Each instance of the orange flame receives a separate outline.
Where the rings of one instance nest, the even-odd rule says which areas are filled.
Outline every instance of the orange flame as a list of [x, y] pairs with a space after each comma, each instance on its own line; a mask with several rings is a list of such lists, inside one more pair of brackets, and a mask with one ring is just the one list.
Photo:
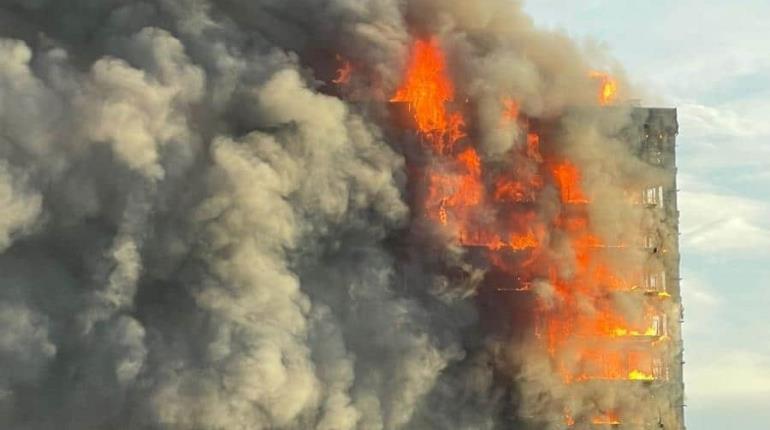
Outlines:
[[515, 250], [521, 250], [538, 246], [538, 241], [533, 232], [529, 232], [523, 235], [512, 235], [510, 239], [510, 247]]
[[453, 152], [456, 142], [464, 136], [464, 121], [460, 113], [449, 111], [448, 106], [454, 99], [454, 86], [447, 74], [443, 53], [435, 39], [415, 41], [403, 84], [398, 89], [390, 102], [404, 102], [408, 104], [418, 132], [439, 156], [440, 168], [428, 167], [426, 172], [428, 192], [425, 204], [427, 217], [453, 229], [459, 241], [477, 239], [490, 246], [500, 246], [499, 239], [489, 238], [479, 232], [471, 231], [469, 218], [474, 209], [483, 203], [485, 194], [482, 178], [482, 165], [480, 157], [473, 147], [467, 147], [455, 154]]
[[596, 71], [592, 71], [590, 75], [594, 79], [598, 80], [600, 84], [598, 94], [599, 105], [606, 106], [613, 103], [617, 99], [618, 88], [617, 81], [610, 75], [606, 73]]
[[534, 133], [528, 133], [527, 138], [527, 157], [536, 162], [542, 162], [542, 156], [540, 153], [539, 144], [540, 146], [540, 138], [538, 134]]
[[495, 185], [495, 189], [494, 196], [496, 200], [501, 201], [523, 202], [528, 201], [532, 201], [535, 197], [532, 189], [529, 185], [522, 182], [506, 178], [501, 178]]
[[608, 412], [595, 417], [592, 420], [592, 424], [601, 425], [617, 425], [621, 424], [619, 416], [614, 412]]
[[[555, 362], [555, 367], [565, 383], [595, 380], [618, 380], [651, 381], [656, 379], [653, 350], [658, 340], [665, 337], [653, 307], [647, 310], [643, 321], [636, 321], [632, 324], [605, 299], [608, 293], [614, 291], [629, 291], [633, 289], [625, 280], [611, 269], [602, 252], [610, 248], [624, 249], [625, 244], [609, 245], [592, 232], [592, 228], [585, 205], [591, 203], [582, 190], [580, 169], [569, 161], [551, 164], [551, 171], [565, 209], [555, 224], [567, 237], [575, 257], [573, 271], [565, 280], [556, 275], [556, 266], [564, 262], [554, 261], [550, 279], [563, 305], [556, 309], [545, 309], [541, 317], [542, 325], [541, 332], [546, 333], [548, 350]], [[570, 348], [577, 360], [567, 363], [559, 352], [564, 348]], [[620, 338], [646, 338], [647, 343], [620, 343]], [[593, 306], [593, 312], [578, 308], [579, 301], [582, 307]], [[589, 342], [581, 341], [576, 343], [577, 338], [590, 338]]]
[[502, 100], [503, 106], [503, 121], [506, 123], [514, 122], [518, 119], [519, 115], [519, 106], [517, 102], [512, 99], [507, 98]]
[[[514, 277], [506, 291], [527, 291], [537, 278], [548, 278], [556, 299], [552, 303], [536, 302], [536, 336], [543, 339], [555, 372], [568, 384], [594, 380], [627, 380], [650, 381], [663, 372], [655, 365], [654, 342], [662, 338], [658, 323], [651, 321], [654, 313], [630, 322], [608, 300], [609, 294], [618, 291], [631, 291], [634, 274], [617, 272], [603, 254], [608, 249], [626, 247], [623, 243], [608, 243], [596, 233], [589, 217], [590, 200], [584, 190], [581, 169], [573, 161], [553, 155], [547, 146], [541, 153], [541, 136], [531, 132], [526, 136], [526, 145], [513, 146], [503, 169], [488, 165], [464, 134], [465, 121], [460, 112], [453, 107], [455, 88], [447, 72], [443, 54], [436, 39], [414, 41], [404, 80], [390, 101], [407, 103], [417, 132], [432, 154], [420, 177], [426, 191], [421, 207], [424, 218], [440, 226], [457, 244], [485, 248], [491, 265], [497, 270]], [[557, 191], [563, 208], [550, 220], [542, 220], [531, 206], [546, 194], [542, 192], [548, 174]], [[526, 125], [528, 120], [520, 117], [519, 105], [513, 99], [503, 99], [503, 120]], [[610, 103], [616, 95], [617, 85], [608, 75], [601, 75], [601, 104]], [[555, 258], [547, 247], [554, 238], [572, 249], [573, 259]], [[595, 419], [593, 423], [620, 423], [614, 414], [605, 414]], [[575, 421], [567, 414], [565, 419], [569, 425]]]
[[589, 203], [582, 191], [581, 184], [581, 176], [579, 171], [575, 165], [568, 161], [565, 161], [553, 167], [553, 174], [559, 188], [563, 203]]
[[337, 54], [337, 60], [342, 61], [342, 65], [336, 72], [336, 77], [331, 81], [338, 85], [343, 85], [348, 84], [351, 78], [353, 70], [353, 66], [348, 60], [344, 60]]
[[634, 369], [629, 372], [628, 377], [629, 380], [652, 381], [656, 378], [652, 375], [636, 369]]
[[436, 40], [432, 39], [428, 41], [419, 40], [414, 43], [404, 83], [397, 91], [391, 102], [406, 102], [415, 119], [418, 131], [426, 137], [439, 153], [451, 148], [454, 143], [464, 136], [464, 121], [459, 113], [447, 113], [446, 104], [454, 100], [454, 86], [446, 73], [444, 56]]

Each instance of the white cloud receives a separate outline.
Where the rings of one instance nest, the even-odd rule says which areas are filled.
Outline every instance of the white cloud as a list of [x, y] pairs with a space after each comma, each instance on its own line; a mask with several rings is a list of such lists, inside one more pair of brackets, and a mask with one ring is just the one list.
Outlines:
[[729, 252], [735, 250], [745, 250], [770, 247], [770, 231], [753, 224], [748, 219], [738, 216], [715, 220], [713, 223], [699, 226], [687, 235], [685, 241], [685, 245], [700, 252], [708, 253], [716, 251], [723, 252]]
[[708, 284], [700, 279], [692, 277], [682, 281], [682, 290], [686, 304], [695, 306], [700, 310], [707, 308], [713, 308], [718, 306], [722, 303], [723, 299], [716, 294]]
[[[677, 105], [679, 121], [684, 125], [682, 132], [686, 132], [688, 138], [695, 139], [703, 138], [728, 137], [744, 139], [770, 135], [770, 126], [766, 121], [758, 121], [760, 118], [752, 118], [749, 112], [743, 112], [728, 108], [691, 103], [681, 103]], [[764, 106], [753, 105], [751, 110], [761, 112], [766, 109], [770, 111], [770, 105]]]
[[767, 398], [770, 394], [770, 357], [754, 352], [746, 350], [721, 351], [714, 355], [710, 355], [708, 360], [694, 360], [686, 369], [685, 377], [687, 397], [693, 401], [709, 403], [727, 401], [738, 398], [748, 401], [753, 398]]
[[[702, 182], [715, 181], [715, 172], [727, 177], [717, 179], [738, 182], [742, 174], [750, 173], [754, 184], [762, 180], [766, 186], [770, 186], [767, 176], [762, 176], [770, 165], [770, 122], [766, 121], [770, 114], [770, 102], [749, 99], [736, 103], [718, 106], [695, 103], [681, 103], [677, 105], [680, 127], [678, 163], [685, 174], [699, 177]], [[745, 180], [738, 191], [745, 191]]]
[[682, 247], [686, 250], [707, 254], [731, 253], [737, 251], [754, 251], [767, 256], [770, 249], [770, 203], [748, 198], [710, 192], [682, 191], [679, 195], [679, 204], [681, 211]]
[[[685, 340], [692, 339], [706, 339], [713, 336], [714, 332], [722, 327], [720, 313], [731, 310], [729, 301], [730, 297], [719, 295], [720, 291], [713, 288], [702, 274], [694, 273], [686, 273], [681, 285], [684, 310], [685, 322], [683, 329]], [[695, 350], [709, 348], [711, 345], [695, 343]], [[687, 342], [687, 356], [691, 352]]]

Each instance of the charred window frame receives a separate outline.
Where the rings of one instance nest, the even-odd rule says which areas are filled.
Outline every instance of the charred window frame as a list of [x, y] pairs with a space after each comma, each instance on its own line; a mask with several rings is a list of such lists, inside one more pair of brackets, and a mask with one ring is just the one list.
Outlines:
[[669, 137], [667, 132], [665, 131], [653, 129], [646, 123], [643, 130], [643, 141], [642, 145], [643, 151], [643, 159], [649, 163], [654, 165], [663, 166], [665, 159], [664, 154], [664, 150], [668, 142]]
[[644, 287], [645, 291], [650, 292], [661, 293], [666, 292], [666, 272], [663, 270], [660, 271], [648, 272], [644, 279]]
[[642, 192], [642, 203], [649, 207], [654, 207], [663, 208], [663, 187], [658, 185], [659, 186], [652, 186], [645, 188]]

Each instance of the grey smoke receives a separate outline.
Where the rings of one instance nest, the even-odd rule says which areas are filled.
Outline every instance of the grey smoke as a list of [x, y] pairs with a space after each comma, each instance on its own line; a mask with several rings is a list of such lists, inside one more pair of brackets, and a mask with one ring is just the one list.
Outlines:
[[[383, 102], [399, 81], [413, 31], [433, 31], [450, 47], [452, 67], [469, 78], [458, 89], [478, 101], [481, 147], [493, 159], [523, 137], [515, 125], [500, 130], [495, 106], [501, 93], [517, 94], [524, 113], [545, 116], [593, 98], [583, 53], [564, 35], [536, 30], [515, 1], [276, 0], [109, 0], [2, 0], [0, 6], [0, 427], [11, 429], [349, 429], [508, 429], [522, 407], [544, 415], [555, 412], [546, 404], [534, 406], [506, 395], [505, 348], [482, 334], [472, 296], [478, 273], [463, 283], [426, 269], [440, 257], [410, 254], [390, 241], [409, 229], [410, 214], [405, 199], [404, 142], [393, 141]], [[334, 74], [337, 53], [377, 76], [377, 86], [358, 88], [365, 101], [347, 102], [325, 83]], [[534, 379], [530, 401], [549, 387], [542, 368], [512, 371], [520, 381]]]

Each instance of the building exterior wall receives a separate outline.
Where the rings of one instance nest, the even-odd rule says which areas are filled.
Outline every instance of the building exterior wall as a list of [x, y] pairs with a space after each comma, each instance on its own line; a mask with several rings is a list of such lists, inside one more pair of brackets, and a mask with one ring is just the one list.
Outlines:
[[652, 239], [649, 244], [655, 250], [651, 254], [651, 263], [659, 264], [663, 269], [665, 285], [665, 293], [669, 295], [670, 308], [674, 316], [667, 322], [669, 337], [667, 356], [669, 377], [656, 388], [664, 395], [656, 396], [668, 400], [661, 405], [661, 414], [664, 428], [680, 430], [685, 428], [684, 421], [683, 349], [682, 332], [683, 311], [680, 291], [679, 219], [679, 212], [677, 204], [676, 161], [676, 137], [678, 133], [677, 109], [657, 108], [635, 108], [632, 115], [635, 129], [630, 135], [630, 142], [640, 158], [653, 166], [660, 168], [658, 182], [648, 184], [650, 188], [660, 190], [660, 204], [651, 204], [648, 208], [654, 221], [651, 233]]

